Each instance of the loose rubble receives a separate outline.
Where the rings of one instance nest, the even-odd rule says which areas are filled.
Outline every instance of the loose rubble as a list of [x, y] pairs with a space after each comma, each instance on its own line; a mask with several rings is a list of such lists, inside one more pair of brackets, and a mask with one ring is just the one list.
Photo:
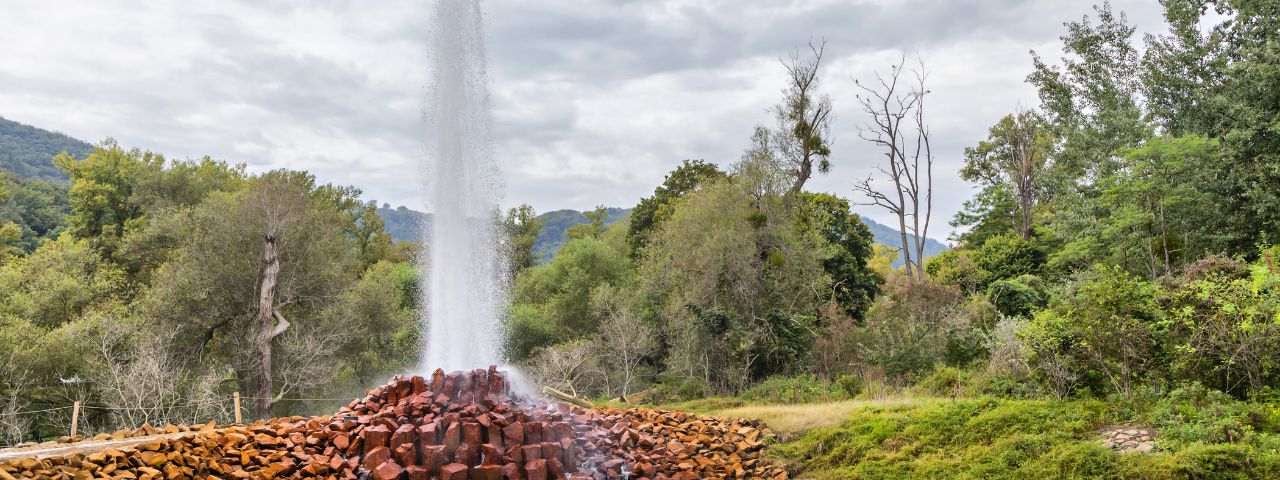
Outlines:
[[1108, 429], [1102, 432], [1103, 442], [1107, 447], [1117, 451], [1124, 452], [1151, 453], [1155, 448], [1154, 440], [1157, 432], [1148, 428], [1122, 426]]
[[170, 480], [182, 478], [376, 480], [547, 480], [627, 479], [636, 480], [723, 478], [787, 479], [786, 470], [762, 458], [768, 432], [755, 422], [702, 417], [676, 412], [643, 409], [592, 409], [534, 402], [510, 395], [507, 380], [495, 367], [484, 370], [446, 374], [438, 370], [430, 377], [398, 378], [343, 407], [333, 416], [278, 418], [238, 427], [174, 427], [177, 434], [132, 447], [41, 459], [24, 459], [0, 464], [0, 480], [13, 478]]

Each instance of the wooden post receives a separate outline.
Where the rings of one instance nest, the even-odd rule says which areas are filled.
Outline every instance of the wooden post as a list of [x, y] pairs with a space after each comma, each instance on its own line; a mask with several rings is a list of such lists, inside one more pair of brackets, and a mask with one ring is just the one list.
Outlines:
[[72, 420], [71, 419], [70, 435], [73, 440], [77, 436], [78, 430], [78, 422], [80, 411], [81, 405], [81, 401], [75, 401], [73, 405]]
[[236, 424], [241, 424], [242, 422], [241, 403], [240, 392], [236, 391], [238, 392], [234, 392], [234, 418]]

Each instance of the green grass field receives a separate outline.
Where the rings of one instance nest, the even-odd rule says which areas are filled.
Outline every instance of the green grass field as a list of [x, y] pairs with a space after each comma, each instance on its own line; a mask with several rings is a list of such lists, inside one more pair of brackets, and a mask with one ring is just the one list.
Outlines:
[[[770, 454], [789, 465], [798, 478], [825, 479], [1253, 479], [1280, 478], [1280, 428], [1276, 405], [1197, 397], [1195, 393], [1151, 401], [1107, 402], [1096, 400], [1048, 400], [897, 398], [780, 405], [756, 404], [734, 399], [706, 399], [669, 406], [715, 416], [755, 418], [765, 421], [779, 436]], [[1155, 453], [1118, 453], [1104, 446], [1099, 432], [1113, 425], [1143, 425], [1158, 429]]]

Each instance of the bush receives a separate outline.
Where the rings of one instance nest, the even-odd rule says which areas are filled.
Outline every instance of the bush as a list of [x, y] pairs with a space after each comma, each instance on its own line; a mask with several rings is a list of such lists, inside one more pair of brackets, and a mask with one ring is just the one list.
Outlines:
[[923, 395], [953, 397], [959, 396], [969, 377], [968, 373], [953, 367], [941, 366], [915, 384], [913, 390]]
[[1159, 342], [1162, 313], [1156, 302], [1156, 286], [1131, 275], [1117, 267], [1095, 266], [1071, 283], [1060, 297], [1054, 299], [1048, 309], [1037, 312], [1023, 332], [1022, 337], [1032, 349], [1032, 363], [1050, 388], [1061, 396], [1076, 390], [1081, 384], [1095, 391], [1113, 391], [1128, 396], [1142, 381], [1158, 375], [1163, 360]]
[[1241, 276], [1234, 265], [1223, 261], [1201, 262], [1196, 269], [1189, 270], [1168, 295], [1166, 308], [1172, 320], [1169, 336], [1173, 354], [1172, 369], [1177, 378], [1187, 381], [1197, 381], [1232, 394], [1239, 398], [1245, 398], [1280, 379], [1280, 313], [1280, 270], [1269, 267], [1265, 259], [1249, 267], [1249, 277]]
[[1177, 388], [1155, 403], [1148, 415], [1150, 423], [1161, 433], [1157, 440], [1161, 448], [1175, 450], [1203, 443], [1248, 443], [1254, 441], [1257, 434], [1280, 434], [1280, 420], [1275, 411], [1269, 411], [1260, 405], [1241, 402], [1221, 392], [1192, 382]]
[[989, 300], [1001, 314], [1007, 316], [1028, 317], [1036, 310], [1043, 308], [1047, 303], [1048, 295], [1043, 282], [1040, 278], [1033, 275], [1022, 275], [1016, 278], [996, 280], [987, 288], [987, 296]]
[[866, 383], [862, 377], [858, 375], [848, 374], [843, 374], [836, 380], [836, 384], [841, 388], [847, 396], [851, 398], [856, 397], [862, 393], [866, 385]]
[[891, 382], [907, 382], [930, 371], [935, 365], [947, 363], [949, 356], [959, 357], [965, 361], [965, 355], [950, 355], [964, 350], [963, 345], [974, 338], [963, 304], [964, 298], [958, 289], [924, 280], [919, 282], [904, 275], [895, 275], [888, 280], [883, 288], [884, 292], [873, 305], [862, 325], [852, 329], [840, 348], [849, 353], [856, 370], [881, 369]]
[[740, 395], [742, 399], [754, 402], [779, 403], [813, 403], [831, 401], [849, 398], [848, 392], [839, 385], [820, 379], [813, 375], [800, 375], [798, 376], [777, 376], [771, 377], [749, 388]]

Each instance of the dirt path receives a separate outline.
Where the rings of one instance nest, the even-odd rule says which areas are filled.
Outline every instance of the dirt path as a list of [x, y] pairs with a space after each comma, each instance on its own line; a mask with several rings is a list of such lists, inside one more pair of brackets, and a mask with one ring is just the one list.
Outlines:
[[63, 456], [78, 453], [93, 452], [110, 448], [125, 448], [162, 439], [174, 439], [192, 436], [202, 432], [196, 431], [158, 434], [113, 440], [87, 440], [71, 443], [41, 444], [0, 450], [0, 462], [4, 462], [26, 458], [43, 458]]

